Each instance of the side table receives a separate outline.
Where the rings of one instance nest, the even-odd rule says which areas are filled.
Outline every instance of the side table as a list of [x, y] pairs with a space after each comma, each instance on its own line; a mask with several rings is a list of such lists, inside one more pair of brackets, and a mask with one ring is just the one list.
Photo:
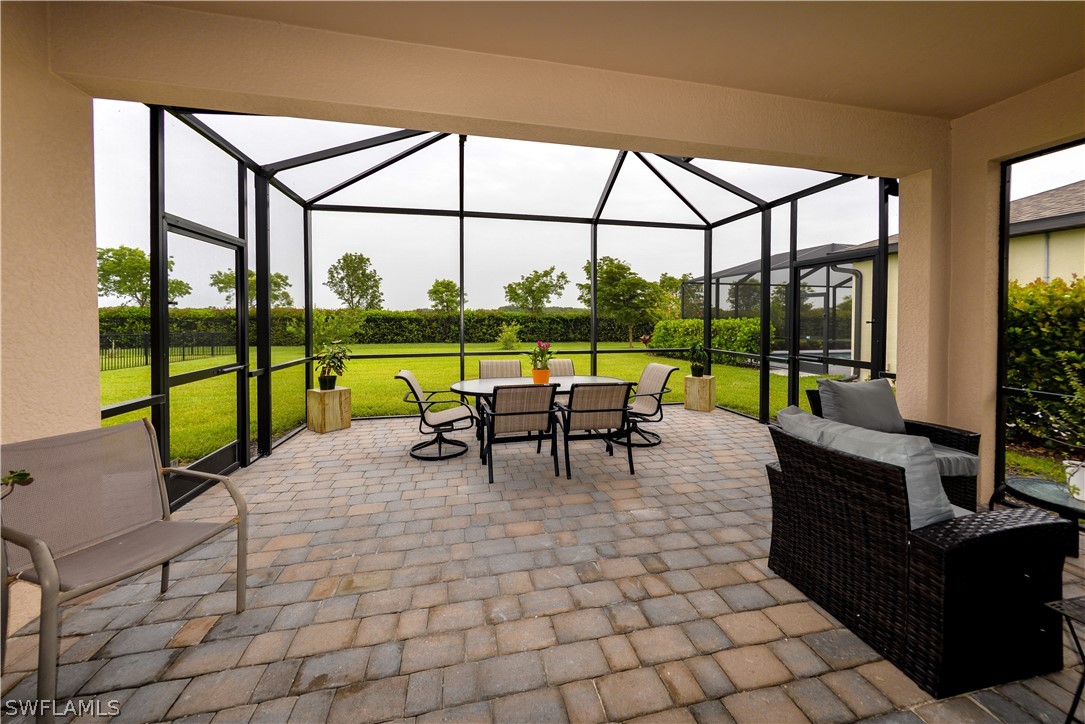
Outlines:
[[688, 374], [684, 379], [684, 406], [686, 410], [711, 411], [716, 407], [716, 392], [715, 377], [711, 375], [696, 377]]
[[306, 391], [307, 415], [308, 429], [318, 433], [324, 433], [347, 428], [351, 426], [351, 411], [352, 407], [351, 388], [337, 387], [331, 390], [310, 389]]
[[[1085, 666], [1085, 651], [1075, 629], [1074, 622], [1085, 625], [1085, 596], [1046, 603], [1046, 605], [1063, 616], [1069, 629], [1073, 642], [1077, 650], [1080, 662]], [[1085, 687], [1085, 671], [1083, 671], [1068, 711], [1065, 724], [1070, 724], [1074, 722], [1084, 722], [1075, 716], [1076, 709], [1081, 700], [1083, 691]]]

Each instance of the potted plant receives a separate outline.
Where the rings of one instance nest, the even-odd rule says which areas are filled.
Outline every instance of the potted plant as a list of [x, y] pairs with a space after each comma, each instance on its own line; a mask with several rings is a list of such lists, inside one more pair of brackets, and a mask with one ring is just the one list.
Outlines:
[[691, 375], [695, 377], [703, 377], [704, 369], [708, 359], [708, 356], [702, 343], [696, 342], [691, 345], [688, 355], [688, 358], [691, 365]]
[[350, 350], [343, 346], [338, 339], [324, 345], [320, 352], [314, 356], [314, 362], [318, 372], [319, 390], [333, 390], [336, 385], [337, 376], [344, 374], [348, 357]]
[[549, 368], [549, 361], [554, 355], [549, 342], [537, 341], [535, 347], [528, 353], [532, 364], [532, 374], [533, 382], [537, 384], [544, 384], [549, 382], [550, 373]]

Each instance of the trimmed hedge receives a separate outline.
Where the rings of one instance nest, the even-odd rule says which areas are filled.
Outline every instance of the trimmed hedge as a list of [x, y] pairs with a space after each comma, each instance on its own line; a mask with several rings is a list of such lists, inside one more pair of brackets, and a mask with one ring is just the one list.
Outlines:
[[[360, 344], [421, 343], [455, 343], [459, 341], [459, 314], [427, 311], [403, 311], [335, 309], [314, 311], [317, 342], [323, 337], [340, 338], [346, 343]], [[490, 343], [496, 340], [504, 323], [520, 324], [520, 338], [525, 341], [544, 340], [557, 343], [583, 341], [590, 339], [591, 323], [588, 310], [546, 314], [535, 316], [522, 312], [495, 310], [466, 310], [464, 314], [466, 343]], [[233, 310], [209, 308], [170, 309], [170, 329], [177, 332], [227, 332], [233, 330], [234, 321]], [[149, 330], [149, 309], [133, 307], [109, 307], [99, 309], [99, 330], [101, 335], [145, 333]], [[276, 346], [295, 346], [304, 344], [304, 315], [301, 309], [272, 309], [272, 344]], [[626, 329], [612, 319], [600, 318], [598, 325], [599, 341], [626, 341]], [[255, 344], [255, 320], [250, 318], [249, 342]], [[645, 324], [635, 329], [636, 336], [650, 332], [652, 326]]]
[[[1075, 277], [1069, 281], [1059, 278], [1046, 282], [1039, 280], [1023, 285], [1015, 281], [1010, 283], [1008, 290], [1006, 328], [1007, 386], [1072, 394], [1060, 354], [1078, 375], [1085, 375], [1085, 279]], [[1017, 424], [1021, 420], [1037, 421], [1038, 403], [1029, 398], [1006, 396], [1006, 417], [1010, 439], [1023, 441], [1031, 439]], [[1060, 403], [1043, 403], [1050, 407], [1057, 407]]]
[[[711, 320], [711, 335], [713, 348], [753, 354], [758, 354], [760, 350], [760, 320], [756, 318], [727, 318]], [[703, 341], [703, 321], [699, 319], [679, 319], [677, 320], [663, 320], [656, 323], [653, 334], [652, 348], [688, 348], [695, 342]], [[752, 362], [745, 358], [727, 354], [713, 353], [713, 362], [743, 366]], [[679, 357], [683, 355], [672, 354], [667, 356]], [[774, 332], [770, 323], [770, 335]]]

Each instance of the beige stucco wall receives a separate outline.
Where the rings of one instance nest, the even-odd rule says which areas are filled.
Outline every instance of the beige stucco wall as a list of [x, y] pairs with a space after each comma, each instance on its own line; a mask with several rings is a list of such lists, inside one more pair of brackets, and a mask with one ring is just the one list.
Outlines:
[[[298, 116], [809, 167], [901, 178], [900, 234], [909, 252], [900, 259], [898, 382], [902, 407], [908, 415], [983, 429], [990, 441], [993, 421], [993, 375], [962, 375], [978, 355], [993, 372], [997, 323], [992, 299], [997, 285], [988, 268], [997, 261], [997, 160], [1085, 134], [1082, 72], [950, 124], [946, 121], [551, 63], [379, 40], [138, 3], [58, 3], [49, 5], [52, 70], [87, 94], [148, 102]], [[51, 218], [76, 235], [51, 231], [39, 247], [22, 238], [10, 241], [25, 255], [44, 245], [54, 257], [78, 246], [78, 272], [64, 278], [64, 298], [79, 308], [79, 319], [63, 326], [77, 332], [96, 309], [91, 209], [89, 102], [39, 71], [35, 99], [14, 128], [4, 118], [4, 185], [36, 179], [39, 159], [7, 163], [8, 138], [34, 137], [40, 120], [35, 104], [71, 104], [59, 142], [83, 173], [63, 183], [82, 204], [68, 208], [44, 196], [30, 205], [37, 218]], [[85, 393], [61, 404], [47, 390], [16, 388], [14, 407], [39, 411], [44, 420], [70, 409], [76, 425], [92, 422], [98, 402]], [[4, 16], [5, 31], [25, 37], [40, 56], [45, 40], [38, 29], [42, 6], [29, 6]], [[96, 377], [96, 366], [80, 330], [79, 379]], [[36, 332], [12, 314], [21, 340]], [[50, 292], [61, 283], [41, 279], [43, 289]]]
[[[948, 349], [951, 362], [946, 371], [947, 389], [945, 419], [951, 424], [967, 426], [982, 432], [981, 461], [982, 496], [989, 496], [993, 478], [997, 371], [999, 223], [1000, 162], [1085, 136], [1085, 71], [1081, 71], [953, 121], [952, 132], [952, 229]], [[903, 258], [902, 279], [906, 278]]]
[[1058, 231], [1042, 234], [1014, 237], [1010, 239], [1008, 258], [1008, 277], [1025, 284], [1040, 278], [1046, 281], [1056, 278], [1070, 279], [1075, 275], [1085, 278], [1085, 227]]
[[40, 5], [4, 2], [0, 11], [2, 46], [0, 170], [2, 174], [0, 246], [0, 436], [7, 442], [95, 427], [100, 424], [97, 337], [96, 261], [92, 164], [91, 104], [90, 97], [48, 72], [47, 15]]

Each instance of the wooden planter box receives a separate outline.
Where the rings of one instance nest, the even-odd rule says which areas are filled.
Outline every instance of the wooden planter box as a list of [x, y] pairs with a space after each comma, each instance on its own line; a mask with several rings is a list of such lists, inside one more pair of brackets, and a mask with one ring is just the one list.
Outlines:
[[306, 395], [308, 429], [318, 433], [324, 433], [347, 428], [351, 426], [351, 409], [352, 405], [351, 388], [337, 387], [331, 390], [308, 389]]
[[716, 391], [715, 378], [712, 374], [701, 377], [695, 377], [688, 375], [684, 378], [685, 410], [712, 411], [716, 405]]

